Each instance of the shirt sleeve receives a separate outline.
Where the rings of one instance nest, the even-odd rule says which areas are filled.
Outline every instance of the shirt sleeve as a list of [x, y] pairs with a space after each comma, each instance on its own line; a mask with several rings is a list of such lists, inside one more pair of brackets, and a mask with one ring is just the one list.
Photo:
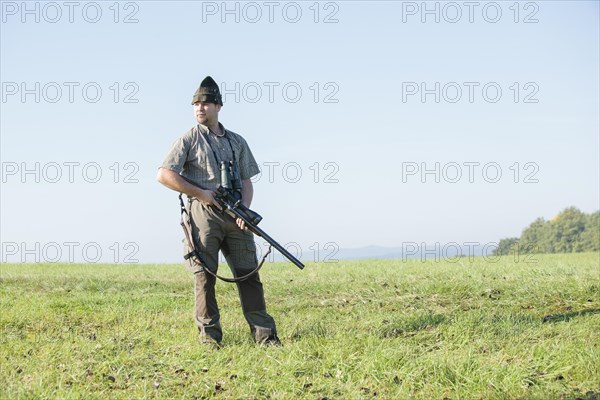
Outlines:
[[160, 168], [168, 169], [178, 173], [181, 173], [187, 160], [190, 148], [191, 141], [189, 139], [189, 135], [186, 134], [177, 139], [173, 144], [162, 164], [161, 163]]
[[243, 180], [247, 180], [261, 172], [256, 161], [246, 141], [240, 136], [242, 147], [239, 158], [240, 178]]

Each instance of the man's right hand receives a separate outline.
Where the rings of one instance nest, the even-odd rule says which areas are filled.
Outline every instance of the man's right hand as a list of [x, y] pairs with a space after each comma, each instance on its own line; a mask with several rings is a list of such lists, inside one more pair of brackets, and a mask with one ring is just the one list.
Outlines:
[[222, 208], [216, 199], [216, 194], [212, 191], [200, 188], [188, 182], [177, 173], [171, 170], [160, 167], [156, 176], [158, 181], [165, 186], [175, 191], [186, 194], [191, 197], [194, 197], [205, 204], [215, 206], [217, 209], [222, 210]]
[[199, 199], [202, 202], [207, 205], [211, 205], [216, 207], [219, 211], [223, 210], [221, 206], [216, 199], [216, 193], [212, 191], [208, 190], [200, 189], [202, 194]]

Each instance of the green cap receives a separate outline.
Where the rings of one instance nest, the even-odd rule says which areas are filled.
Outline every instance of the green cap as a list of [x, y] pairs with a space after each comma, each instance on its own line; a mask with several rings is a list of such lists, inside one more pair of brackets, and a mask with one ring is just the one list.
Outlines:
[[219, 88], [216, 82], [208, 75], [201, 83], [199, 87], [196, 91], [193, 97], [192, 104], [199, 102], [215, 103], [216, 104], [223, 105], [223, 104]]

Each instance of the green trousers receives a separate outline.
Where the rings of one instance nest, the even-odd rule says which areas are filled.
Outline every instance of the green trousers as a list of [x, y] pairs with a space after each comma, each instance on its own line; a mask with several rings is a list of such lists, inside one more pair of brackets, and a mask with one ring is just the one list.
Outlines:
[[[192, 235], [207, 267], [215, 273], [218, 267], [218, 254], [220, 250], [224, 256], [234, 276], [242, 276], [253, 270], [257, 266], [256, 247], [252, 233], [239, 228], [231, 216], [197, 200], [193, 200], [189, 206], [192, 222]], [[220, 344], [222, 338], [222, 333], [219, 310], [215, 294], [215, 288], [216, 278], [206, 272], [190, 259], [186, 268], [194, 272], [195, 288], [195, 318], [200, 334], [201, 341], [213, 341]], [[258, 272], [246, 280], [236, 283], [243, 312], [254, 340], [259, 343], [264, 343], [277, 337], [275, 321], [266, 311], [263, 288]]]

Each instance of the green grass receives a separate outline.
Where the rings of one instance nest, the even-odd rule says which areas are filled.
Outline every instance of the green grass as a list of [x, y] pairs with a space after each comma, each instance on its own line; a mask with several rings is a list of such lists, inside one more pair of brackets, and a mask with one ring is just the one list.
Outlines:
[[169, 399], [219, 398], [228, 399], [373, 399], [600, 399], [600, 253], [560, 255], [535, 255], [526, 263], [507, 256], [496, 262], [464, 258], [454, 263], [416, 260], [352, 261], [329, 264], [308, 264], [303, 272], [288, 264], [267, 264], [262, 273], [269, 311], [275, 317], [284, 347], [263, 347], [253, 344], [240, 308], [235, 285], [219, 282], [217, 289], [224, 332], [223, 347], [219, 350], [200, 346], [193, 318], [193, 288], [191, 275], [178, 265], [2, 265], [0, 272], [1, 335], [0, 340], [0, 398]]

